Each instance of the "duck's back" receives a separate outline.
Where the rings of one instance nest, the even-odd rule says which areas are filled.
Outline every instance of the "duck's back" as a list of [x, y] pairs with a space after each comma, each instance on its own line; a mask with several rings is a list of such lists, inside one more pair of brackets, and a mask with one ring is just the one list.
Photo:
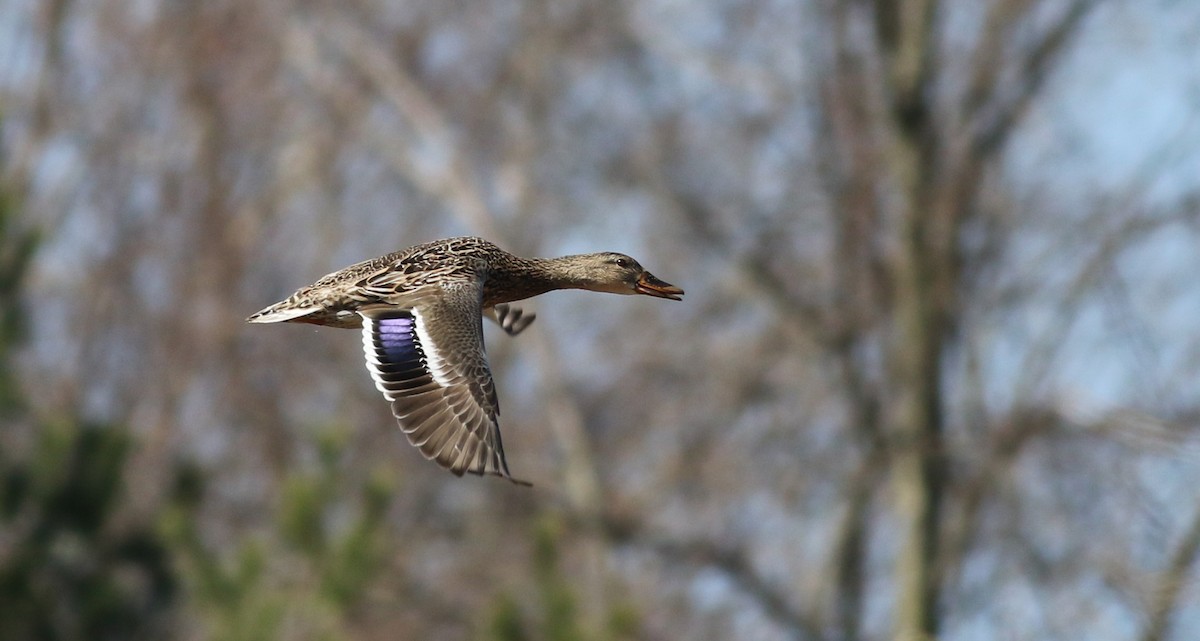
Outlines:
[[493, 243], [477, 237], [458, 237], [424, 243], [372, 259], [360, 262], [324, 276], [309, 288], [357, 286], [382, 278], [390, 282], [395, 282], [408, 289], [465, 274], [488, 261], [489, 256], [506, 253]]
[[395, 301], [407, 293], [424, 287], [477, 277], [490, 261], [508, 254], [493, 243], [477, 237], [458, 237], [425, 243], [352, 265], [322, 277], [312, 285], [299, 290], [287, 299], [252, 316], [251, 322], [268, 322], [289, 321], [343, 328], [359, 328], [362, 320], [354, 311], [362, 305]]

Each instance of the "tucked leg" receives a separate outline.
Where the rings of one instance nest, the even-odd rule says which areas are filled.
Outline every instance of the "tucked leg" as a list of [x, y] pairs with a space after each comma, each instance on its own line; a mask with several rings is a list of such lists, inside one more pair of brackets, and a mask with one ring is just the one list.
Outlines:
[[496, 323], [510, 336], [516, 336], [533, 322], [536, 317], [535, 313], [524, 313], [520, 307], [502, 303], [484, 310], [484, 316]]

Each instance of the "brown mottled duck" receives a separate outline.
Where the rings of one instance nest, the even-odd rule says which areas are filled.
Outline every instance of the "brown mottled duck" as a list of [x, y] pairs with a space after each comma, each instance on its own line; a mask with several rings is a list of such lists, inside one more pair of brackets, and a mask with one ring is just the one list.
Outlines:
[[252, 323], [295, 322], [362, 330], [367, 368], [410, 442], [425, 455], [455, 474], [495, 475], [523, 485], [509, 473], [499, 430], [497, 397], [483, 342], [482, 317], [489, 317], [511, 335], [520, 333], [535, 317], [507, 304], [558, 289], [579, 289], [620, 294], [639, 294], [680, 301], [684, 291], [653, 276], [630, 256], [608, 252], [549, 258], [522, 258], [509, 253], [488, 241], [472, 236], [430, 242], [350, 266], [328, 275], [246, 319]]

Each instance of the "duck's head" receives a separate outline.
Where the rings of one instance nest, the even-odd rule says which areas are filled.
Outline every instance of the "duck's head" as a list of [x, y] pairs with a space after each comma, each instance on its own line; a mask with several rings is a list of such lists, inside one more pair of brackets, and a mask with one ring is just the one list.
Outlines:
[[608, 252], [571, 257], [575, 263], [572, 270], [584, 289], [628, 295], [639, 294], [680, 301], [684, 290], [662, 281], [646, 270], [634, 259], [624, 254]]

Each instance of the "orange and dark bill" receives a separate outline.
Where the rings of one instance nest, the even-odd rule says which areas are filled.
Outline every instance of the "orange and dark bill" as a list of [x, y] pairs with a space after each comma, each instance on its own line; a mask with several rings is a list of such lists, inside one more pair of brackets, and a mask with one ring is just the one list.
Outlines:
[[636, 289], [639, 293], [647, 295], [679, 301], [685, 291], [659, 279], [648, 272], [643, 272], [639, 277], [636, 283]]

